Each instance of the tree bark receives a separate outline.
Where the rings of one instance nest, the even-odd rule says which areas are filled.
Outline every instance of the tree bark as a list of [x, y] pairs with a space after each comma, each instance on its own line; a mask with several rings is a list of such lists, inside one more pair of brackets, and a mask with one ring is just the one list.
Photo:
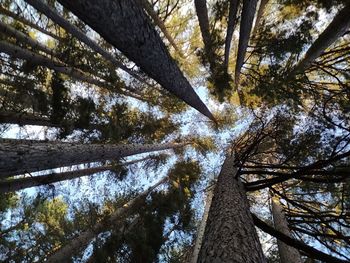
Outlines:
[[238, 8], [240, 0], [230, 0], [229, 14], [228, 19], [227, 32], [225, 40], [225, 45], [224, 64], [224, 68], [227, 73], [228, 68], [229, 58], [230, 51], [232, 39], [234, 31], [236, 25], [235, 25]]
[[88, 144], [82, 144], [70, 143], [37, 141], [21, 140], [0, 140], [0, 178], [5, 178], [14, 175], [61, 167], [90, 162], [96, 162], [120, 158], [136, 154], [175, 148], [184, 146], [186, 143], [177, 144], [172, 143], [149, 145], [138, 145], [132, 144], [128, 145]]
[[78, 0], [74, 1], [66, 0], [59, 0], [59, 2], [76, 15], [97, 32], [108, 42], [120, 50], [127, 57], [138, 65], [142, 70], [159, 83], [162, 87], [166, 89], [206, 116], [215, 121], [211, 113], [195, 92], [174, 61], [171, 57], [164, 44], [146, 15], [143, 11], [141, 6], [137, 0], [102, 0], [98, 1], [92, 0]]
[[235, 178], [237, 175], [237, 168], [234, 167], [234, 157], [228, 156], [223, 165], [216, 184], [213, 198], [209, 213], [202, 245], [199, 255], [198, 262], [223, 263], [227, 262], [234, 263], [266, 263], [262, 250], [254, 225], [253, 220], [249, 208], [249, 204], [242, 184], [239, 179]]
[[0, 111], [0, 123], [3, 123], [16, 124], [21, 126], [26, 125], [44, 126], [53, 127], [61, 127], [59, 126], [61, 125], [52, 123], [50, 119], [47, 117], [37, 116], [33, 114], [26, 113], [20, 112], [8, 112]]
[[197, 263], [198, 259], [199, 252], [201, 247], [205, 229], [206, 224], [212, 200], [213, 195], [213, 191], [212, 187], [207, 191], [206, 196], [206, 202], [204, 211], [203, 215], [199, 228], [198, 228], [196, 240], [191, 261], [191, 263]]
[[174, 40], [171, 36], [167, 29], [166, 29], [165, 25], [162, 20], [161, 20], [153, 9], [152, 5], [147, 1], [149, 0], [141, 0], [143, 6], [145, 10], [148, 14], [153, 20], [156, 25], [157, 25], [169, 42], [180, 55], [181, 56], [183, 56], [181, 51], [176, 44]]
[[[292, 237], [290, 230], [289, 230], [287, 221], [281, 206], [278, 200], [273, 197], [271, 199], [272, 211], [275, 229], [284, 234], [290, 237]], [[277, 240], [279, 254], [280, 256], [280, 262], [282, 263], [286, 262], [293, 263], [302, 263], [301, 257], [299, 251], [296, 249], [286, 244], [279, 240]]]
[[327, 48], [332, 44], [348, 30], [350, 26], [350, 20], [349, 16], [350, 12], [350, 3], [347, 3], [345, 7], [335, 16], [333, 20], [310, 47], [307, 51], [303, 59], [300, 61], [290, 75], [292, 76], [303, 71], [309, 67], [315, 59], [317, 59], [325, 50]]
[[105, 229], [110, 229], [128, 216], [128, 215], [138, 207], [142, 200], [144, 200], [155, 188], [164, 183], [169, 179], [166, 177], [136, 197], [125, 204], [114, 212], [108, 219], [101, 221], [97, 223], [90, 229], [85, 231], [80, 234], [75, 238], [69, 242], [48, 258], [46, 262], [50, 263], [57, 262], [64, 262], [72, 257], [76, 253], [89, 243], [94, 237]]
[[267, 4], [269, 0], [261, 0], [260, 3], [256, 18], [256, 19], [253, 31], [251, 35], [254, 37], [258, 29], [262, 18]]
[[12, 12], [0, 6], [0, 13], [10, 17], [28, 26], [37, 30], [38, 31], [59, 41], [60, 41], [64, 40], [60, 37], [40, 27], [36, 24], [24, 18], [19, 16], [19, 15]]
[[257, 4], [257, 0], [243, 0], [243, 5], [241, 17], [240, 30], [238, 49], [235, 73], [235, 82], [237, 86], [239, 82], [240, 71], [244, 63], [245, 56], [249, 41], [251, 31], [255, 14]]
[[115, 67], [120, 68], [138, 80], [142, 82], [147, 83], [141, 77], [131, 70], [124, 65], [119, 61], [111, 54], [99, 46], [96, 42], [91, 39], [83, 32], [78, 28], [70, 23], [54, 10], [40, 0], [25, 0], [26, 2], [45, 15], [79, 40], [84, 43], [93, 50], [98, 53], [108, 61], [114, 65]]
[[[0, 193], [12, 192], [29, 188], [37, 186], [46, 185], [67, 180], [78, 178], [114, 169], [114, 166], [110, 165], [105, 166], [96, 167], [66, 172], [58, 173], [54, 173], [46, 175], [38, 176], [34, 176], [23, 178], [16, 179], [5, 181], [0, 181]], [[145, 157], [145, 158], [123, 163], [123, 166], [131, 165], [145, 160], [150, 157]]]

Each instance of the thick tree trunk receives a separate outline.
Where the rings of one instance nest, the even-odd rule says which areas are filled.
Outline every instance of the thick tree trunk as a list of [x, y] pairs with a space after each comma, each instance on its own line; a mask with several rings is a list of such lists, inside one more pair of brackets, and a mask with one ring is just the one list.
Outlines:
[[87, 144], [66, 143], [58, 142], [53, 143], [42, 141], [14, 140], [0, 140], [0, 178], [5, 178], [14, 175], [61, 167], [90, 162], [96, 162], [120, 158], [136, 154], [162, 150], [180, 147], [187, 143], [177, 144], [173, 143], [149, 145], [137, 145], [133, 144], [129, 145]]
[[[115, 169], [113, 165], [106, 166], [96, 167], [66, 172], [58, 173], [54, 173], [46, 175], [38, 176], [34, 176], [23, 178], [16, 179], [5, 181], [0, 181], [0, 193], [12, 192], [29, 188], [37, 186], [46, 185], [67, 180], [69, 180], [102, 172]], [[145, 157], [145, 158], [123, 163], [123, 166], [131, 165], [145, 160], [150, 157]]]
[[83, 232], [48, 258], [46, 262], [50, 263], [57, 262], [64, 262], [70, 259], [74, 253], [76, 253], [89, 243], [94, 237], [105, 229], [110, 229], [119, 222], [127, 217], [130, 213], [136, 209], [139, 205], [155, 188], [164, 183], [169, 179], [166, 177], [133, 199], [128, 202], [118, 209], [106, 220], [101, 221], [97, 223], [90, 229]]
[[244, 63], [245, 56], [249, 41], [251, 31], [255, 14], [257, 4], [257, 0], [243, 0], [243, 6], [242, 10], [240, 28], [239, 43], [238, 48], [236, 65], [235, 74], [235, 82], [238, 86], [240, 73], [242, 67]]
[[[292, 237], [292, 236], [288, 227], [288, 224], [281, 206], [279, 202], [279, 200], [275, 199], [272, 197], [271, 199], [272, 211], [275, 229], [286, 235], [290, 237]], [[283, 263], [287, 262], [292, 263], [302, 263], [301, 257], [299, 251], [296, 249], [286, 244], [279, 240], [277, 240], [279, 254], [280, 256], [280, 262]]]
[[70, 10], [104, 38], [108, 42], [120, 50], [127, 57], [134, 62], [146, 73], [158, 82], [161, 86], [169, 91], [203, 114], [215, 121], [211, 113], [195, 92], [174, 61], [171, 57], [164, 44], [151, 23], [137, 0], [77, 0], [73, 1], [67, 0], [59, 0], [60, 3]]
[[266, 263], [262, 250], [254, 225], [252, 217], [249, 208], [249, 204], [242, 184], [239, 179], [235, 178], [237, 174], [237, 170], [234, 166], [234, 158], [228, 156], [223, 165], [216, 184], [213, 198], [209, 213], [202, 245], [199, 255], [198, 262], [223, 263], [227, 262], [234, 263]]
[[50, 7], [40, 0], [24, 0], [40, 12], [44, 14], [53, 21], [59, 25], [79, 40], [84, 43], [93, 50], [98, 53], [107, 60], [112, 63], [115, 67], [120, 68], [135, 78], [142, 82], [146, 82], [134, 72], [128, 68], [119, 61], [111, 54], [99, 46], [96, 42], [91, 39], [83, 32], [78, 28], [70, 23], [54, 10]]
[[37, 30], [38, 31], [59, 41], [60, 41], [64, 40], [60, 37], [40, 27], [36, 24], [10, 11], [0, 6], [0, 13], [4, 15], [8, 16], [28, 26]]
[[228, 19], [227, 32], [225, 40], [225, 45], [224, 64], [224, 68], [227, 73], [228, 68], [229, 58], [230, 51], [232, 39], [235, 27], [236, 18], [239, 4], [240, 0], [230, 0], [229, 14]]
[[307, 51], [304, 57], [297, 65], [293, 71], [291, 75], [293, 75], [301, 72], [308, 68], [316, 58], [318, 58], [325, 50], [327, 48], [332, 44], [347, 31], [350, 27], [350, 16], [349, 18], [350, 10], [350, 3], [346, 3], [348, 4], [335, 16], [333, 20], [328, 26], [320, 35]]
[[201, 247], [205, 229], [206, 224], [212, 200], [213, 194], [213, 190], [211, 186], [210, 189], [207, 190], [206, 196], [206, 200], [205, 207], [202, 219], [199, 227], [197, 231], [197, 235], [195, 245], [193, 251], [192, 260], [191, 258], [191, 263], [197, 263], [198, 259], [199, 252]]

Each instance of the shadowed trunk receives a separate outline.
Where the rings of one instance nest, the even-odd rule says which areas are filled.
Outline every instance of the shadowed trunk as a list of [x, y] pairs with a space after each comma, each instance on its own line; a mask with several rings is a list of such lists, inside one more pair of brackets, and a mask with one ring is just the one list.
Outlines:
[[[271, 198], [272, 211], [275, 229], [284, 234], [290, 237], [292, 237], [292, 236], [288, 227], [288, 224], [281, 206], [278, 199]], [[280, 262], [282, 263], [286, 262], [293, 263], [302, 263], [301, 257], [299, 251], [296, 249], [288, 245], [277, 239], [278, 249], [280, 257]]]
[[84, 163], [92, 162], [96, 162], [120, 158], [136, 154], [175, 148], [184, 146], [186, 143], [177, 144], [173, 143], [148, 145], [137, 145], [133, 144], [127, 145], [101, 144], [81, 144], [73, 143], [51, 142], [27, 140], [0, 140], [0, 178], [5, 178], [13, 175], [27, 173]]
[[53, 21], [64, 29], [71, 34], [80, 41], [84, 43], [93, 50], [98, 53], [108, 61], [112, 63], [115, 67], [120, 68], [138, 80], [142, 82], [147, 83], [141, 77], [131, 70], [124, 65], [119, 61], [111, 54], [99, 46], [95, 41], [91, 39], [83, 32], [80, 29], [73, 25], [54, 10], [50, 7], [40, 0], [24, 0], [40, 12], [44, 14]]
[[244, 63], [245, 56], [249, 41], [251, 31], [255, 14], [257, 4], [257, 0], [243, 0], [243, 4], [241, 18], [240, 29], [239, 42], [237, 54], [237, 57], [235, 73], [235, 82], [238, 86], [240, 73], [242, 67]]
[[157, 187], [165, 182], [169, 179], [166, 177], [133, 199], [128, 202], [111, 214], [108, 219], [100, 221], [93, 226], [88, 230], [79, 234], [78, 236], [69, 242], [48, 258], [46, 262], [50, 263], [57, 262], [65, 262], [66, 260], [70, 261], [71, 257], [76, 253], [87, 245], [94, 237], [105, 229], [110, 229], [124, 219], [141, 204], [144, 199]]
[[297, 65], [291, 74], [291, 76], [302, 72], [310, 66], [314, 60], [318, 58], [325, 50], [327, 48], [332, 44], [348, 30], [350, 26], [350, 17], [349, 19], [350, 11], [350, 3], [348, 3], [334, 18], [332, 22], [328, 26], [319, 36], [316, 40], [307, 51], [304, 57]]
[[254, 225], [252, 217], [250, 212], [249, 205], [243, 186], [239, 179], [235, 178], [238, 169], [234, 167], [234, 157], [228, 156], [223, 165], [216, 184], [207, 222], [202, 245], [199, 255], [198, 262], [202, 263], [205, 262], [211, 263], [215, 262], [219, 263], [266, 263]]
[[234, 31], [236, 24], [235, 25], [237, 13], [240, 0], [230, 0], [229, 14], [228, 19], [227, 32], [225, 41], [225, 45], [224, 64], [224, 68], [227, 73], [228, 67], [229, 59], [231, 44]]
[[206, 106], [195, 92], [174, 61], [171, 57], [165, 46], [148, 17], [147, 17], [138, 1], [134, 0], [102, 0], [98, 1], [90, 0], [78, 0], [74, 1], [66, 0], [59, 0], [59, 2], [76, 15], [104, 38], [109, 43], [116, 47], [127, 57], [134, 62], [146, 73], [155, 80], [163, 87], [206, 116], [215, 121], [214, 118]]

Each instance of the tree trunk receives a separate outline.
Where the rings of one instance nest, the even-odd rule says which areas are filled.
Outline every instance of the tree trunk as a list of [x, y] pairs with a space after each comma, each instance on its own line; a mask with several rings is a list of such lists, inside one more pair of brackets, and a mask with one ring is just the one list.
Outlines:
[[134, 62], [146, 73], [158, 82], [161, 86], [169, 91], [203, 114], [215, 121], [211, 113], [195, 92], [174, 61], [171, 57], [164, 44], [146, 15], [143, 11], [141, 6], [137, 0], [102, 0], [98, 1], [92, 0], [77, 0], [73, 1], [67, 0], [59, 0], [59, 2], [76, 15], [97, 32], [108, 42], [120, 50], [127, 57]]
[[257, 235], [249, 208], [249, 204], [242, 184], [239, 179], [235, 178], [237, 174], [237, 168], [234, 167], [234, 157], [228, 156], [223, 165], [216, 184], [213, 198], [209, 213], [202, 245], [199, 255], [198, 262], [223, 263], [227, 262], [234, 263], [266, 263], [259, 240]]
[[255, 23], [253, 31], [251, 35], [254, 37], [258, 29], [265, 10], [265, 8], [269, 0], [261, 0], [260, 3], [260, 4], [257, 14]]
[[181, 56], [182, 56], [182, 52], [181, 51], [177, 46], [174, 40], [169, 33], [164, 24], [162, 20], [161, 20], [153, 9], [152, 5], [147, 1], [149, 0], [141, 0], [143, 6], [145, 10], [148, 14], [153, 20], [156, 25], [157, 25], [169, 42], [180, 55]]
[[350, 11], [350, 3], [348, 3], [334, 18], [333, 20], [327, 27], [319, 36], [316, 40], [307, 51], [304, 57], [297, 65], [291, 74], [292, 76], [303, 71], [309, 67], [315, 59], [319, 57], [325, 50], [327, 48], [332, 44], [348, 30], [350, 26], [350, 21], [349, 17]]
[[[286, 235], [290, 237], [292, 237], [292, 236], [288, 227], [288, 224], [281, 206], [278, 199], [275, 200], [273, 197], [271, 199], [272, 211], [275, 229]], [[279, 240], [277, 240], [279, 254], [280, 256], [280, 262], [282, 263], [286, 262], [293, 263], [302, 263], [301, 257], [299, 251], [296, 249], [286, 244]]]
[[225, 40], [225, 45], [224, 64], [224, 68], [227, 73], [228, 68], [229, 58], [231, 44], [234, 31], [235, 27], [236, 18], [239, 4], [240, 0], [230, 0], [229, 15], [228, 17], [227, 32]]
[[257, 4], [257, 0], [243, 0], [243, 5], [241, 17], [240, 30], [238, 49], [235, 73], [235, 82], [237, 86], [239, 82], [240, 71], [244, 63], [245, 56], [249, 41], [251, 31], [255, 14]]
[[183, 147], [186, 143], [177, 144], [172, 143], [149, 145], [137, 145], [133, 144], [127, 145], [89, 144], [82, 144], [70, 143], [37, 141], [21, 140], [0, 140], [0, 178], [5, 178], [13, 175], [33, 172], [84, 163], [110, 160], [137, 154], [174, 148]]
[[112, 63], [115, 67], [120, 68], [138, 80], [145, 83], [145, 81], [141, 77], [131, 70], [124, 65], [119, 61], [111, 54], [99, 46], [96, 42], [91, 39], [83, 32], [78, 28], [70, 23], [54, 10], [40, 0], [24, 0], [40, 12], [44, 14], [53, 21], [75, 37], [79, 40], [84, 43], [93, 50], [98, 53], [108, 61]]
[[50, 263], [57, 262], [64, 262], [68, 260], [76, 253], [89, 243], [94, 237], [105, 229], [110, 229], [128, 216], [131, 212], [135, 210], [139, 205], [155, 188], [164, 183], [169, 179], [166, 177], [136, 197], [125, 204], [114, 212], [107, 220], [103, 220], [97, 223], [90, 229], [85, 231], [80, 234], [75, 238], [69, 242], [48, 258], [46, 262]]
[[50, 119], [47, 117], [37, 116], [33, 114], [18, 112], [8, 112], [0, 111], [0, 123], [3, 123], [16, 124], [21, 126], [26, 125], [46, 126], [51, 127], [61, 127], [59, 126], [61, 125], [52, 123]]
[[[103, 166], [65, 172], [48, 174], [49, 175], [34, 176], [23, 178], [14, 179], [6, 181], [0, 181], [0, 193], [12, 192], [29, 188], [37, 186], [46, 185], [62, 181], [69, 180], [102, 172], [115, 169], [113, 165], [109, 165], [107, 166]], [[134, 164], [145, 160], [150, 157], [145, 157], [145, 158], [123, 163], [123, 166]]]
[[60, 37], [40, 27], [36, 24], [24, 18], [23, 18], [16, 14], [0, 6], [0, 13], [7, 16], [12, 17], [13, 19], [18, 21], [30, 27], [35, 29], [44, 34], [51, 37], [56, 40], [61, 41], [64, 39]]
[[33, 39], [29, 36], [4, 23], [5, 22], [0, 21], [0, 30], [5, 34], [15, 38], [22, 42], [27, 44], [34, 48], [38, 49], [41, 51], [42, 51], [51, 56], [56, 56], [52, 49], [49, 48], [37, 41]]
[[198, 229], [197, 234], [195, 245], [193, 251], [193, 255], [191, 261], [191, 263], [197, 263], [198, 259], [199, 252], [201, 247], [205, 229], [206, 224], [212, 200], [213, 194], [213, 190], [211, 186], [210, 189], [207, 190], [206, 197], [206, 202], [204, 211], [202, 219], [200, 225]]
[[211, 37], [209, 27], [209, 23], [208, 12], [206, 2], [206, 0], [195, 0], [194, 2], [197, 15], [201, 32], [203, 40], [205, 52], [207, 56], [207, 58], [211, 68], [215, 68], [215, 60], [213, 50]]

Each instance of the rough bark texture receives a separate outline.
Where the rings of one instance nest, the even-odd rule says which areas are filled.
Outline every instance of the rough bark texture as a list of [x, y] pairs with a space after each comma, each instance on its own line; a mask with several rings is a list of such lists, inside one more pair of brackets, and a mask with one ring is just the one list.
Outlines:
[[307, 51], [303, 59], [298, 64], [293, 71], [291, 75], [301, 72], [309, 67], [313, 61], [321, 55], [327, 47], [328, 47], [332, 44], [347, 31], [350, 27], [350, 3], [348, 3], [334, 18], [332, 22], [328, 26], [320, 35]]
[[223, 165], [215, 187], [212, 203], [210, 208], [201, 250], [200, 250], [198, 262], [219, 263], [223, 263], [227, 262], [234, 263], [264, 263], [266, 262], [262, 251], [249, 208], [247, 197], [242, 184], [236, 177], [237, 169], [233, 167], [235, 158], [228, 156]]
[[236, 18], [239, 4], [240, 0], [230, 0], [229, 14], [228, 19], [227, 32], [225, 40], [225, 46], [224, 63], [224, 67], [227, 72], [228, 67], [230, 50], [232, 39], [235, 27]]
[[144, 80], [134, 72], [128, 68], [119, 61], [111, 54], [99, 46], [96, 42], [91, 39], [83, 32], [78, 28], [70, 23], [65, 19], [61, 16], [54, 10], [40, 0], [24, 0], [31, 5], [40, 12], [44, 13], [48, 17], [53, 21], [59, 25], [79, 40], [84, 43], [93, 50], [98, 53], [103, 57], [110, 62], [116, 67], [123, 69], [126, 72], [140, 81], [144, 82]]
[[195, 245], [193, 251], [193, 257], [192, 255], [191, 263], [197, 263], [198, 259], [198, 257], [202, 242], [204, 234], [206, 224], [213, 195], [213, 191], [212, 187], [207, 191], [206, 196], [206, 202], [204, 211], [202, 219], [200, 225], [198, 229], [197, 234]]
[[54, 143], [49, 143], [44, 141], [14, 140], [0, 140], [0, 177], [4, 178], [13, 175], [33, 172], [48, 169], [73, 165], [82, 163], [95, 162], [119, 158], [141, 153], [164, 150], [182, 146], [185, 144], [176, 144], [170, 143], [166, 144], [144, 145], [137, 145], [133, 144], [129, 145], [90, 144], [62, 143], [58, 142]]
[[251, 31], [255, 14], [257, 4], [257, 0], [243, 0], [243, 4], [241, 18], [240, 28], [239, 43], [238, 48], [236, 65], [235, 74], [235, 81], [237, 85], [239, 82], [239, 78], [241, 69], [244, 63], [245, 56], [249, 41]]
[[[272, 211], [275, 229], [286, 235], [290, 237], [292, 237], [292, 236], [288, 227], [288, 224], [281, 206], [278, 199], [271, 198]], [[296, 249], [286, 244], [279, 240], [277, 240], [279, 254], [280, 256], [280, 262], [283, 263], [287, 262], [292, 263], [302, 263], [301, 257], [299, 251]]]
[[144, 200], [155, 188], [164, 183], [169, 179], [166, 177], [161, 180], [157, 183], [139, 195], [135, 198], [131, 200], [115, 211], [107, 220], [101, 221], [97, 223], [90, 229], [82, 233], [60, 249], [51, 256], [50, 256], [46, 262], [50, 263], [57, 262], [57, 263], [69, 261], [74, 253], [76, 253], [89, 243], [95, 236], [105, 229], [111, 229], [116, 224], [128, 216], [130, 212], [136, 209], [142, 200]]
[[203, 114], [215, 121], [211, 113], [195, 92], [174, 61], [171, 57], [165, 46], [149, 19], [143, 11], [139, 1], [135, 0], [78, 0], [74, 1], [66, 0], [59, 0], [59, 2], [76, 15], [97, 32], [108, 42], [120, 50], [127, 57], [134, 62], [146, 73], [155, 80], [163, 87]]

